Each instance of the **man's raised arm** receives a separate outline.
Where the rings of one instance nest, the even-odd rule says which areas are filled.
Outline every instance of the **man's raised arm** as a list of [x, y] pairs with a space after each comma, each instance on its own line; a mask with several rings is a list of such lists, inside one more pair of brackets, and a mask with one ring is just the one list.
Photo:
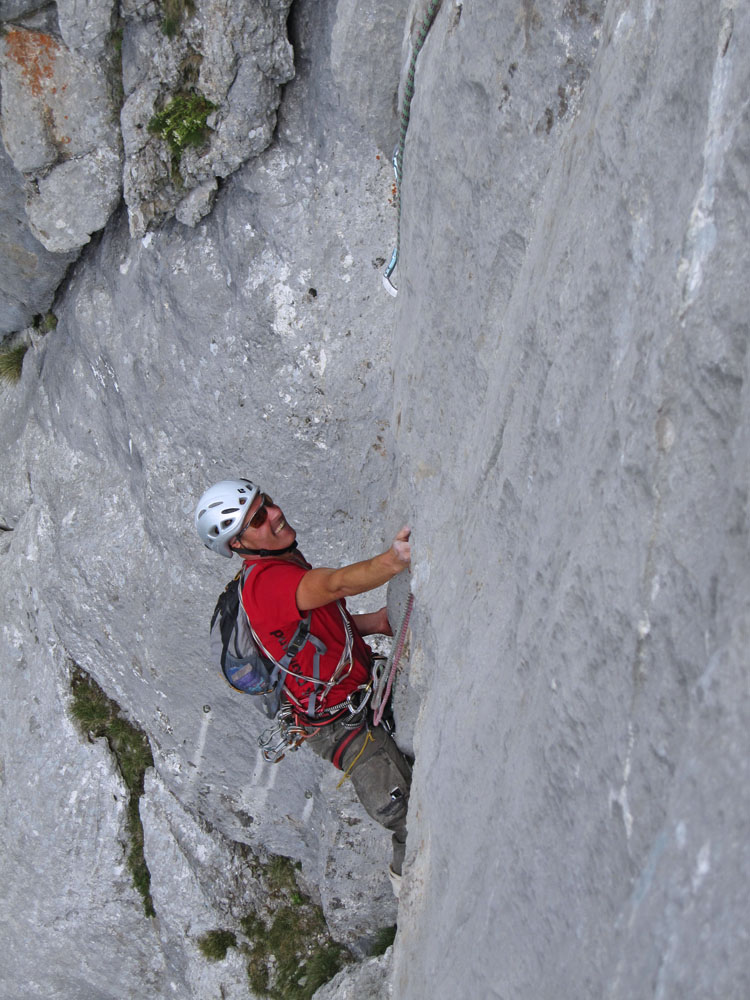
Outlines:
[[296, 591], [296, 601], [298, 609], [302, 613], [321, 607], [336, 600], [349, 597], [375, 589], [384, 584], [409, 566], [411, 551], [409, 540], [411, 530], [405, 526], [397, 534], [390, 548], [384, 552], [369, 559], [337, 569], [317, 568], [309, 570], [301, 580]]

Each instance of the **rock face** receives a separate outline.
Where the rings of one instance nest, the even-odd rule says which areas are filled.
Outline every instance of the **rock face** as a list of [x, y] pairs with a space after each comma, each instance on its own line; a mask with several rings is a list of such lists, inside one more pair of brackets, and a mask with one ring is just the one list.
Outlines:
[[[282, 85], [294, 76], [292, 48], [286, 38], [286, 21], [291, 0], [228, 2], [224, 0], [199, 0], [192, 14], [188, 10], [168, 38], [153, 5], [127, 4], [123, 7], [127, 18], [123, 43], [123, 80], [126, 98], [121, 117], [125, 150], [124, 195], [128, 206], [131, 235], [142, 236], [152, 222], [160, 222], [176, 212], [180, 221], [192, 226], [211, 209], [218, 178], [224, 178], [268, 146], [273, 134]], [[191, 91], [199, 92], [215, 109], [207, 116], [204, 142], [176, 154], [163, 139], [148, 132], [149, 121], [177, 95]]]
[[76, 256], [50, 253], [29, 231], [25, 209], [25, 194], [23, 177], [16, 171], [4, 148], [0, 142], [0, 188], [2, 195], [0, 202], [0, 306], [0, 336], [22, 329], [30, 324], [37, 313], [45, 313], [51, 306], [55, 292], [69, 265]]
[[[529, 1000], [645, 997], [744, 1000], [750, 988], [747, 933], [750, 719], [747, 667], [750, 609], [747, 307], [749, 11], [730, 0], [663, 5], [612, 0], [358, 4], [297, 2], [289, 29], [297, 60], [272, 145], [220, 185], [211, 214], [199, 218], [213, 191], [208, 172], [180, 208], [195, 229], [175, 222], [135, 240], [124, 217], [113, 219], [66, 284], [56, 330], [28, 352], [20, 385], [3, 395], [2, 574], [2, 805], [7, 844], [0, 875], [7, 892], [5, 994], [16, 997], [240, 996], [247, 986], [236, 950], [216, 966], [204, 964], [194, 942], [208, 928], [236, 929], [241, 909], [258, 901], [246, 856], [267, 850], [299, 859], [306, 885], [317, 888], [332, 931], [364, 957], [377, 928], [399, 921], [392, 953], [341, 972], [320, 997], [511, 997]], [[397, 912], [384, 871], [388, 842], [333, 773], [303, 750], [271, 768], [256, 752], [264, 719], [205, 668], [206, 618], [231, 568], [198, 546], [191, 527], [194, 502], [207, 483], [240, 471], [282, 500], [310, 559], [327, 566], [373, 553], [406, 521], [413, 526], [414, 564], [389, 595], [395, 608], [415, 594], [407, 659], [394, 691], [400, 742], [416, 756], [407, 863]], [[146, 919], [126, 874], [122, 788], [105, 747], [84, 742], [67, 719], [67, 677], [74, 660], [150, 734], [155, 764], [140, 805], [158, 919]], [[404, 160], [398, 298], [384, 293], [379, 275], [396, 238], [390, 154], [397, 136], [396, 93], [427, 10], [438, 9], [418, 58]], [[125, 50], [156, 38], [126, 10]]]
[[[77, 734], [67, 712], [66, 657], [53, 624], [21, 571], [14, 566], [11, 579], [3, 575], [4, 624], [1, 645], [4, 668], [0, 736], [2, 823], [8, 849], [3, 852], [0, 867], [4, 888], [0, 926], [6, 946], [0, 978], [1, 995], [26, 1000], [33, 998], [84, 997], [116, 998], [163, 994], [165, 963], [152, 922], [147, 919], [126, 867], [124, 837], [126, 790], [103, 739], [87, 745]], [[33, 618], [34, 639], [26, 639], [18, 625], [28, 615]], [[8, 544], [3, 546], [3, 564], [8, 567]]]
[[[2, 586], [14, 615], [4, 623], [5, 642], [29, 663], [52, 643], [35, 622], [39, 608], [54, 622], [58, 657], [48, 668], [59, 710], [47, 727], [35, 722], [34, 692], [19, 678], [3, 705], [17, 722], [5, 769], [5, 802], [23, 802], [28, 775], [15, 761], [60, 755], [53, 742], [67, 713], [66, 664], [76, 662], [149, 734], [159, 779], [149, 783], [141, 807], [157, 920], [146, 919], [122, 869], [127, 845], [121, 814], [99, 820], [121, 871], [115, 888], [103, 884], [115, 865], [105, 862], [97, 898], [124, 899], [138, 925], [116, 946], [122, 951], [114, 975], [119, 998], [148, 996], [207, 996], [205, 976], [216, 969], [227, 996], [247, 979], [244, 964], [207, 966], [195, 949], [195, 937], [211, 927], [235, 930], [244, 888], [239, 877], [228, 910], [222, 884], [213, 891], [203, 869], [211, 840], [290, 856], [302, 863], [301, 878], [320, 895], [333, 934], [363, 954], [379, 928], [395, 923], [396, 907], [386, 872], [390, 837], [368, 818], [339, 774], [302, 749], [274, 768], [261, 759], [256, 739], [269, 722], [230, 690], [206, 664], [207, 625], [217, 594], [237, 568], [209, 554], [195, 539], [191, 513], [205, 485], [232, 472], [251, 473], [286, 504], [309, 556], [327, 565], [381, 548], [401, 513], [385, 514], [391, 465], [384, 443], [390, 405], [389, 342], [382, 329], [393, 308], [379, 293], [378, 258], [395, 236], [388, 154], [371, 136], [393, 114], [405, 7], [395, 2], [379, 5], [381, 50], [362, 49], [368, 38], [355, 35], [338, 57], [372, 80], [348, 101], [342, 100], [322, 55], [338, 20], [335, 7], [303, 6], [294, 29], [300, 69], [288, 91], [277, 143], [228, 180], [210, 214], [193, 231], [175, 222], [139, 241], [130, 236], [124, 215], [111, 223], [90, 253], [98, 263], [76, 266], [58, 308], [59, 328], [27, 353], [20, 386], [3, 394], [3, 442], [7, 460], [0, 511], [5, 520]], [[64, 900], [51, 890], [34, 939], [17, 937], [11, 917], [3, 931], [15, 957], [7, 991], [13, 996], [37, 971], [40, 940], [61, 959], [45, 970], [39, 995], [79, 997], [70, 983], [101, 987], [88, 968], [107, 968], [112, 936], [83, 940], [73, 949]], [[99, 847], [95, 837], [71, 855], [65, 843], [25, 839], [3, 857], [2, 877], [12, 883], [17, 849], [43, 885], [63, 880], [84, 886]], [[65, 745], [83, 768], [89, 746], [66, 724]], [[338, 115], [320, 128], [313, 93]], [[178, 832], [197, 816], [208, 840]], [[65, 585], [49, 571], [50, 562], [64, 568]], [[94, 912], [94, 898], [75, 913]], [[13, 897], [29, 892], [25, 880]]]
[[112, 45], [112, 34], [117, 22], [117, 6], [114, 0], [56, 0], [59, 28], [63, 40], [69, 48], [82, 53], [93, 59], [101, 59], [106, 57], [108, 50]]
[[[16, 170], [25, 177], [26, 214], [31, 235], [51, 253], [61, 255], [44, 268], [45, 281], [28, 276], [29, 264], [12, 267], [4, 282], [21, 305], [25, 320], [47, 308], [55, 290], [53, 274], [60, 278], [75, 254], [104, 226], [125, 194], [132, 235], [140, 236], [174, 215], [184, 224], [192, 227], [211, 210], [219, 181], [270, 145], [282, 87], [294, 74], [292, 51], [285, 32], [290, 1], [226, 3], [213, 0], [163, 7], [155, 3], [124, 3], [120, 13], [112, 0], [61, 0], [55, 5], [2, 4], [0, 14], [6, 29], [0, 42], [0, 122], [4, 144]], [[174, 142], [174, 135], [185, 128], [184, 113], [173, 122], [172, 143], [149, 127], [155, 114], [171, 106], [174, 99], [196, 98], [207, 101], [203, 127], [193, 130], [191, 143]], [[0, 195], [0, 212], [17, 220], [17, 182]], [[19, 240], [18, 228], [11, 220], [1, 228], [2, 240], [14, 248]], [[13, 332], [18, 309], [11, 307], [1, 332]], [[23, 232], [24, 249], [33, 239]]]
[[0, 41], [0, 86], [2, 90], [2, 138], [15, 167], [30, 180], [27, 213], [32, 234], [51, 252], [64, 253], [82, 247], [94, 232], [102, 228], [120, 199], [121, 179], [121, 147], [118, 127], [103, 68], [61, 43], [48, 33], [13, 26]]
[[748, 329], [744, 286], [748, 225], [748, 11], [732, 3], [552, 4], [444, 4], [420, 57], [407, 144], [395, 372], [396, 503], [409, 504], [417, 548], [411, 681], [424, 698], [416, 745], [416, 794], [410, 814], [411, 866], [401, 901], [393, 983], [398, 998], [456, 995], [535, 998], [745, 997], [750, 983], [744, 904], [750, 872], [748, 766], [748, 593]]

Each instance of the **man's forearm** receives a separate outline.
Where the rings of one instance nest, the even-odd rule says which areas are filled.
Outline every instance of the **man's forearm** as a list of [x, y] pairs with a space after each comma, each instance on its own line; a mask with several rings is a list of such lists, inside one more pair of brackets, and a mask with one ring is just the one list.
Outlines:
[[299, 612], [305, 612], [343, 598], [354, 596], [377, 588], [386, 583], [405, 568], [407, 564], [398, 559], [392, 548], [372, 558], [337, 569], [318, 568], [308, 571], [299, 583], [296, 596]]

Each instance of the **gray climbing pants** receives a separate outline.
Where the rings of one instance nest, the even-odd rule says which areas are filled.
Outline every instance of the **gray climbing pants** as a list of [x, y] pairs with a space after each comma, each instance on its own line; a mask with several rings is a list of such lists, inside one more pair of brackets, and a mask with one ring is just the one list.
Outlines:
[[411, 780], [411, 764], [401, 752], [390, 734], [380, 726], [375, 727], [368, 721], [363, 721], [358, 728], [353, 729], [344, 727], [344, 721], [352, 722], [352, 716], [318, 729], [305, 741], [312, 751], [349, 775], [358, 798], [369, 815], [378, 823], [392, 832], [393, 855], [391, 865], [396, 874], [401, 875], [406, 843], [406, 821]]

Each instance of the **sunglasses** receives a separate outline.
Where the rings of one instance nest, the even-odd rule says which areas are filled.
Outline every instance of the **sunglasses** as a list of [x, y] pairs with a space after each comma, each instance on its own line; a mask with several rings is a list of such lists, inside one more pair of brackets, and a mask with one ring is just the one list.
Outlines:
[[240, 533], [241, 534], [249, 528], [258, 528], [265, 522], [268, 516], [267, 507], [275, 505], [272, 499], [267, 493], [259, 494], [262, 502], [259, 507], [244, 525]]

